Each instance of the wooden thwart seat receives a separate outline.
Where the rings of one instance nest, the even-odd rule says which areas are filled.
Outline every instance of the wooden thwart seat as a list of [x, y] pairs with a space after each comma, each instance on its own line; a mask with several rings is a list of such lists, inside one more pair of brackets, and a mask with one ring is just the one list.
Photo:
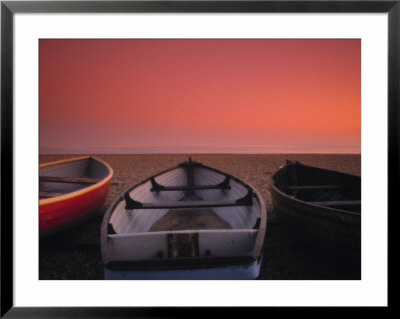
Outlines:
[[214, 202], [204, 201], [184, 201], [182, 202], [179, 201], [175, 202], [153, 203], [142, 203], [141, 206], [127, 206], [126, 209], [161, 209], [166, 208], [170, 209], [175, 208], [204, 208], [232, 206], [246, 206], [238, 204], [236, 201], [218, 201]]
[[179, 186], [165, 186], [160, 184], [156, 182], [154, 177], [151, 177], [151, 181], [152, 185], [151, 191], [157, 191], [155, 192], [164, 191], [177, 191], [192, 190], [196, 190], [217, 189], [230, 189], [229, 180], [230, 180], [230, 176], [226, 176], [224, 180], [221, 183], [213, 185], [201, 185]]
[[251, 206], [253, 203], [252, 196], [253, 198], [253, 193], [251, 189], [249, 189], [248, 193], [243, 197], [236, 200], [222, 201], [204, 201], [200, 200], [192, 201], [163, 202], [149, 203], [142, 203], [134, 200], [130, 197], [128, 192], [124, 194], [126, 206], [124, 207], [127, 209], [158, 209], [189, 208], [210, 208], [215, 207], [238, 206]]
[[92, 178], [72, 177], [68, 177], [50, 176], [39, 176], [39, 181], [42, 182], [51, 182], [70, 183], [77, 183], [90, 184], [94, 184], [99, 182], [103, 179], [99, 178]]

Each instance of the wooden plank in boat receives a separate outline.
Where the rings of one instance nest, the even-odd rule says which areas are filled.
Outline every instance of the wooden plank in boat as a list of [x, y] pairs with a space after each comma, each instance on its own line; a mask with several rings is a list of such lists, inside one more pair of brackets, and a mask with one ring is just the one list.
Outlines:
[[323, 189], [337, 189], [341, 187], [342, 186], [334, 185], [306, 185], [300, 186], [295, 185], [297, 186], [288, 186], [285, 188], [292, 190], [306, 190]]
[[97, 183], [103, 179], [95, 178], [89, 178], [73, 177], [69, 177], [49, 176], [39, 176], [39, 181], [42, 182], [51, 182], [70, 183], [76, 183], [93, 184]]
[[[163, 187], [158, 189], [156, 188], [152, 188], [151, 191], [177, 191], [194, 190], [198, 190], [217, 189], [221, 189], [222, 187], [218, 185], [196, 185], [192, 186], [163, 186]], [[225, 189], [229, 189], [228, 187]]]
[[320, 202], [310, 202], [313, 204], [323, 206], [346, 206], [361, 205], [361, 201], [322, 201]]
[[216, 207], [239, 206], [252, 206], [253, 202], [253, 194], [252, 189], [249, 189], [247, 194], [243, 197], [236, 200], [226, 201], [191, 201], [164, 202], [148, 203], [142, 203], [134, 200], [130, 197], [128, 192], [124, 194], [126, 204], [125, 209], [159, 209], [182, 208], [209, 208]]
[[157, 191], [155, 192], [164, 191], [182, 191], [197, 190], [218, 189], [229, 189], [231, 188], [229, 184], [230, 180], [230, 176], [228, 174], [223, 181], [217, 184], [209, 185], [194, 185], [192, 179], [193, 181], [193, 178], [189, 178], [190, 185], [186, 186], [165, 186], [160, 184], [156, 182], [154, 177], [151, 178], [151, 180], [152, 186], [151, 191]]
[[216, 207], [239, 206], [247, 206], [244, 204], [238, 204], [237, 201], [215, 201], [217, 202], [209, 201], [178, 201], [176, 202], [171, 202], [149, 203], [142, 203], [141, 206], [135, 207], [135, 209], [161, 209], [166, 208], [164, 209], [181, 208], [209, 208]]

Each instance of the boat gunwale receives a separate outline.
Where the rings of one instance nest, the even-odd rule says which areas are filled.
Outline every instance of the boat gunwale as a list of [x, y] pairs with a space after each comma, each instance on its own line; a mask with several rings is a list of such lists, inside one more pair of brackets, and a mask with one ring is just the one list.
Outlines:
[[[256, 196], [259, 202], [261, 216], [260, 225], [252, 250], [247, 254], [242, 256], [198, 257], [191, 257], [183, 258], [184, 262], [181, 266], [186, 268], [188, 261], [199, 261], [204, 259], [211, 260], [211, 258], [220, 260], [220, 259], [229, 264], [229, 259], [236, 258], [256, 260], [260, 260], [266, 231], [267, 217], [267, 212], [265, 203], [259, 191], [249, 184], [230, 174], [221, 171], [198, 162], [195, 164], [202, 167], [231, 178], [247, 188], [251, 188], [253, 192]], [[102, 260], [105, 267], [109, 268], [109, 265], [116, 262], [109, 261], [107, 243], [108, 237], [107, 230], [109, 221], [114, 210], [120, 201], [124, 199], [124, 194], [151, 180], [151, 178], [159, 176], [176, 169], [182, 168], [181, 163], [177, 165], [159, 172], [127, 188], [119, 194], [108, 208], [104, 216], [101, 227], [101, 250]], [[149, 259], [147, 260], [122, 262], [118, 262], [118, 265], [122, 265], [129, 267], [135, 267], [139, 265], [150, 265], [155, 262], [155, 263], [159, 264], [161, 260], [154, 260]], [[176, 263], [176, 258], [170, 258], [162, 260], [167, 265]]]
[[51, 198], [41, 199], [39, 201], [39, 207], [53, 204], [64, 201], [70, 199], [79, 197], [85, 194], [96, 190], [102, 187], [111, 181], [114, 172], [112, 168], [108, 163], [96, 156], [90, 155], [87, 156], [83, 156], [65, 159], [41, 164], [39, 168], [51, 166], [64, 163], [73, 162], [86, 159], [92, 159], [100, 163], [106, 167], [108, 171], [108, 175], [98, 182], [92, 185], [89, 185], [83, 188], [60, 196], [56, 196]]
[[322, 170], [334, 173], [360, 178], [360, 176], [349, 174], [327, 169], [305, 165], [299, 162], [291, 163], [280, 167], [271, 177], [270, 181], [270, 185], [271, 195], [275, 192], [284, 197], [286, 201], [290, 201], [295, 202], [300, 205], [304, 207], [308, 207], [310, 206], [316, 208], [321, 209], [325, 211], [333, 216], [339, 214], [343, 216], [353, 217], [356, 219], [361, 219], [361, 213], [358, 213], [346, 210], [319, 205], [312, 202], [306, 201], [301, 200], [293, 196], [293, 197], [284, 192], [279, 188], [275, 184], [276, 176], [281, 170], [286, 169], [290, 166], [300, 165], [308, 168]]

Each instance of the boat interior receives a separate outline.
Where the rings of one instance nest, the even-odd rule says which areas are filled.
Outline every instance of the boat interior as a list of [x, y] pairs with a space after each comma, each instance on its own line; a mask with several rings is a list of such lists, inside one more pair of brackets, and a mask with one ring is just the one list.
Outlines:
[[[113, 248], [115, 255], [124, 258], [155, 258], [159, 255], [166, 256], [174, 255], [170, 247], [174, 241], [174, 236], [185, 236], [190, 245], [197, 248], [191, 251], [190, 256], [197, 255], [222, 255], [244, 253], [251, 251], [255, 241], [260, 223], [261, 215], [261, 201], [248, 185], [230, 176], [190, 161], [190, 164], [181, 166], [153, 177], [134, 187], [125, 193], [115, 205], [107, 225], [108, 238], [114, 241]], [[124, 252], [125, 256], [121, 256], [123, 249], [128, 243], [136, 249], [134, 254]], [[145, 236], [149, 241], [136, 240]], [[179, 243], [186, 242], [180, 238]], [[139, 248], [137, 243], [142, 243]]]
[[39, 168], [39, 198], [42, 199], [50, 198], [63, 195], [80, 190], [97, 183], [106, 177], [110, 173], [106, 166], [90, 157], [81, 159], [72, 161], [61, 162], [53, 165], [43, 166]]
[[150, 179], [124, 194], [124, 198], [116, 206], [110, 219], [115, 233], [135, 233], [153, 231], [181, 229], [251, 229], [255, 226], [260, 215], [259, 202], [255, 198], [251, 188], [227, 175], [222, 174], [204, 167], [194, 165], [189, 169], [185, 167], [180, 167]]

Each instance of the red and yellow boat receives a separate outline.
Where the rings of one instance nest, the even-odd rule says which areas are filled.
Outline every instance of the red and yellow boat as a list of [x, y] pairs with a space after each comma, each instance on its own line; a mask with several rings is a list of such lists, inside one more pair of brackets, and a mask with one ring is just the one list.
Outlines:
[[112, 176], [113, 176], [113, 171], [110, 165], [97, 157], [91, 156], [79, 157], [42, 164], [39, 167], [39, 232], [40, 236], [47, 235], [74, 225], [84, 220], [97, 210], [102, 207], [107, 197]]

